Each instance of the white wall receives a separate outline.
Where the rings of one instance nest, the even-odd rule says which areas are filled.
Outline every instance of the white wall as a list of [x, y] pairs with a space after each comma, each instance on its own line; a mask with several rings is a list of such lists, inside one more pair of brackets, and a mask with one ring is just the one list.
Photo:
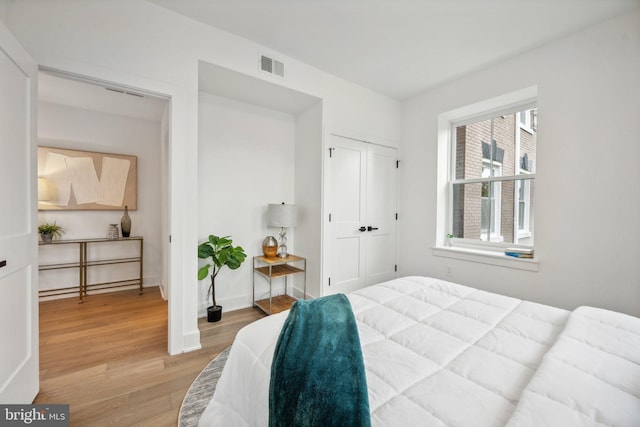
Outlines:
[[198, 61], [204, 61], [276, 83], [323, 99], [323, 124], [351, 129], [395, 141], [400, 135], [400, 103], [321, 71], [288, 57], [275, 53], [286, 63], [287, 75], [285, 79], [269, 77], [258, 71], [257, 60], [259, 52], [269, 54], [269, 49], [247, 40], [207, 26], [141, 0], [118, 1], [86, 0], [82, 2], [56, 2], [46, 1], [8, 2], [6, 24], [40, 65], [166, 94], [172, 96], [170, 161], [171, 227], [171, 285], [169, 291], [169, 345], [171, 353], [198, 348], [196, 271], [198, 262], [195, 251], [198, 241], [198, 216], [196, 211], [184, 207], [196, 206], [199, 193], [197, 180], [198, 96]]
[[[424, 274], [444, 278], [445, 266], [452, 267], [452, 280], [479, 288], [567, 308], [583, 305], [592, 305], [640, 315], [640, 248], [638, 242], [640, 195], [637, 186], [640, 181], [640, 83], [640, 10], [610, 20], [410, 99], [403, 106], [403, 134], [400, 175], [401, 185], [400, 274]], [[470, 104], [534, 85], [538, 85], [538, 111], [539, 117], [536, 192], [536, 254], [540, 261], [538, 273], [433, 256], [431, 249], [436, 241], [436, 200], [440, 190], [436, 187], [437, 147], [437, 119], [439, 114]]]
[[182, 85], [195, 92], [189, 94], [195, 97], [193, 108], [197, 108], [197, 69], [199, 60], [234, 70], [324, 99], [325, 105], [325, 125], [350, 129], [395, 141], [400, 133], [400, 104], [394, 100], [275, 52], [284, 61], [287, 71], [284, 79], [267, 75], [258, 70], [258, 52], [269, 54], [272, 50], [261, 45], [192, 20], [142, 0], [115, 1], [91, 0], [80, 2], [63, 1], [53, 2], [37, 0], [32, 2], [15, 2], [8, 6], [7, 26], [12, 30], [18, 39], [39, 62], [61, 68], [90, 69], [105, 67], [118, 71]]
[[[232, 237], [234, 245], [241, 245], [249, 257], [237, 271], [224, 268], [216, 278], [216, 302], [223, 306], [225, 311], [252, 306], [252, 256], [262, 255], [261, 241], [270, 234], [276, 237], [278, 230], [268, 228], [266, 222], [267, 205], [271, 203], [294, 203], [295, 174], [295, 119], [293, 115], [255, 106], [200, 91], [199, 116], [199, 151], [198, 179], [200, 186], [198, 204], [199, 219], [198, 224], [199, 242], [205, 241], [209, 234]], [[205, 279], [200, 284], [200, 314], [205, 316], [210, 300], [206, 299], [210, 279]], [[289, 251], [295, 254], [295, 229], [288, 229], [287, 234]], [[273, 289], [284, 290], [283, 282], [275, 280]], [[256, 281], [256, 285], [264, 285], [264, 281]], [[259, 290], [269, 289], [261, 286]]]
[[[295, 155], [296, 159], [295, 180], [295, 200], [298, 207], [298, 224], [295, 230], [297, 236], [296, 253], [306, 258], [306, 286], [307, 298], [322, 296], [321, 278], [322, 268], [322, 212], [322, 178], [323, 162], [322, 102], [318, 102], [307, 110], [299, 113], [296, 118], [296, 144]], [[300, 284], [301, 277], [297, 274], [294, 278], [298, 291], [302, 292], [303, 288]], [[300, 293], [295, 295], [301, 297]]]
[[[143, 273], [145, 286], [155, 286], [159, 284], [162, 270], [160, 232], [161, 191], [160, 180], [160, 123], [152, 121], [109, 114], [39, 101], [38, 132], [39, 145], [61, 148], [131, 155], [137, 156], [137, 171], [138, 209], [129, 211], [132, 222], [131, 236], [144, 236], [144, 264]], [[64, 239], [106, 237], [109, 223], [120, 223], [123, 211], [38, 211], [39, 223], [55, 222], [64, 228]], [[89, 277], [90, 283], [106, 280], [116, 280], [137, 276], [137, 264], [112, 266], [108, 271], [99, 268], [91, 270]], [[61, 270], [56, 273], [40, 273], [40, 289], [49, 289], [77, 283], [78, 270]], [[41, 256], [46, 257], [46, 262], [55, 262], [61, 259], [69, 259], [68, 251], [78, 248], [57, 248], [56, 252], [46, 248], [40, 248]], [[118, 251], [130, 251], [127, 246], [104, 245], [101, 249], [101, 257], [118, 257]], [[71, 256], [77, 258], [76, 250]]]

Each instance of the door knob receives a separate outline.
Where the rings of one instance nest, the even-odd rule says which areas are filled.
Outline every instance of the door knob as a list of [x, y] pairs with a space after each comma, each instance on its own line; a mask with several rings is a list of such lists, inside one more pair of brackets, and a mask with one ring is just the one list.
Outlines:
[[6, 260], [2, 260], [1, 262], [0, 260], [0, 268], [5, 267], [7, 264]]
[[367, 228], [363, 226], [358, 229], [361, 233], [362, 232], [367, 231]]
[[376, 227], [368, 226], [367, 229], [367, 231], [372, 231], [377, 230], [380, 228]]

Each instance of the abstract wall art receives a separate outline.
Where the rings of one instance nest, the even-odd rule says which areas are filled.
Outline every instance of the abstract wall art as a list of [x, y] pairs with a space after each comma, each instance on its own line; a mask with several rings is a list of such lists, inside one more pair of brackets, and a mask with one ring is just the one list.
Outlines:
[[38, 150], [38, 169], [39, 187], [38, 210], [120, 210], [126, 205], [129, 210], [137, 210], [137, 156], [56, 148], [40, 146]]

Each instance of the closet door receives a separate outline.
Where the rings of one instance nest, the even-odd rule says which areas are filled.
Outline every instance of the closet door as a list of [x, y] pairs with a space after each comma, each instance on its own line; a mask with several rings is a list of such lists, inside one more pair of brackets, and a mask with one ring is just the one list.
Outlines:
[[328, 260], [330, 268], [330, 277], [325, 284], [324, 295], [342, 292], [348, 292], [365, 286], [366, 225], [366, 180], [367, 152], [365, 143], [332, 135], [330, 154], [327, 172], [329, 176], [328, 200], [330, 215], [328, 227], [329, 233], [329, 245]]
[[329, 214], [327, 226], [325, 259], [327, 263], [325, 270], [326, 277], [323, 284], [323, 295], [351, 291], [396, 277], [396, 150], [335, 135], [330, 135], [329, 144], [330, 148], [325, 170], [328, 176], [325, 200]]
[[396, 242], [397, 186], [397, 155], [395, 149], [367, 143], [366, 212], [366, 252], [365, 256], [366, 264], [365, 274], [367, 286], [396, 278], [396, 260], [397, 246]]

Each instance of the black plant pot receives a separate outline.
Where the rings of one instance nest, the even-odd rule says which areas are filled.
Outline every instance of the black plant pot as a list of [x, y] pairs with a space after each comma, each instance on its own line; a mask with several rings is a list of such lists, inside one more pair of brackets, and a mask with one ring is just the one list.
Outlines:
[[208, 322], [217, 322], [221, 320], [222, 314], [222, 306], [217, 305], [215, 306], [209, 306], [207, 309], [207, 318]]

